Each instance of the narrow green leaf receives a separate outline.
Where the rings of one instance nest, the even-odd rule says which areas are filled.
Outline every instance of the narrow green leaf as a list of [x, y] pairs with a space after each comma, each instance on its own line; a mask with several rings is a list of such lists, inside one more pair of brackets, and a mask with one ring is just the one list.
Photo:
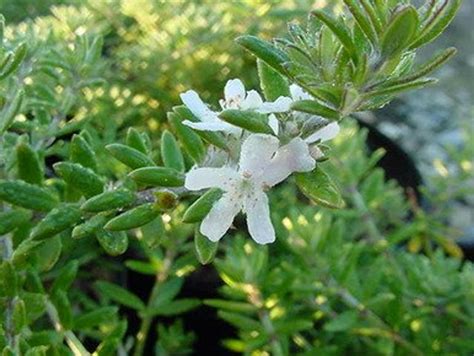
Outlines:
[[357, 64], [358, 60], [356, 47], [348, 29], [341, 21], [335, 19], [321, 10], [316, 10], [311, 12], [311, 15], [316, 17], [328, 27], [334, 34], [339, 40], [355, 64]]
[[10, 181], [0, 180], [0, 199], [11, 204], [28, 209], [42, 211], [48, 211], [54, 208], [58, 203], [57, 198], [50, 192], [46, 189], [21, 181], [11, 180]]
[[127, 166], [133, 169], [141, 168], [142, 167], [155, 166], [153, 160], [143, 153], [131, 147], [125, 145], [119, 144], [111, 144], [106, 146], [106, 149], [118, 160]]
[[96, 172], [97, 172], [97, 159], [94, 151], [87, 141], [83, 137], [79, 135], [74, 135], [72, 138], [70, 148], [70, 157], [71, 161], [79, 164], [84, 167], [89, 168]]
[[[223, 150], [227, 150], [227, 143], [223, 135], [219, 133], [215, 132], [203, 131], [193, 131], [198, 135], [204, 140]], [[199, 122], [200, 120], [192, 114], [192, 113], [186, 106], [183, 105], [179, 106], [173, 107], [173, 111], [180, 117], [182, 121], [187, 120], [195, 122]]]
[[138, 273], [156, 276], [157, 272], [157, 267], [150, 263], [138, 260], [129, 260], [125, 261], [125, 266], [129, 269]]
[[28, 49], [26, 43], [21, 43], [21, 44], [17, 46], [11, 59], [3, 69], [1, 73], [0, 74], [0, 80], [4, 79], [14, 72], [20, 65], [26, 56]]
[[178, 187], [183, 186], [184, 182], [184, 175], [181, 173], [173, 169], [164, 167], [147, 167], [143, 168], [140, 168], [131, 172], [129, 175], [132, 179], [138, 183], [145, 185], [153, 186], [172, 187]]
[[361, 6], [362, 5], [360, 0], [344, 0], [344, 2], [362, 31], [372, 44], [376, 44], [378, 41], [378, 37], [374, 27], [371, 21], [370, 22], [371, 17], [365, 12], [365, 7]]
[[176, 113], [168, 113], [168, 119], [176, 134], [179, 140], [183, 146], [185, 150], [193, 160], [197, 163], [201, 162], [204, 158], [206, 153], [204, 145], [199, 135], [193, 130], [185, 125], [183, 125], [179, 117]]
[[255, 133], [259, 133], [274, 134], [272, 129], [268, 123], [268, 115], [258, 113], [254, 111], [246, 111], [231, 109], [227, 109], [229, 110], [225, 110], [219, 114], [219, 118], [235, 126], [240, 127], [247, 130]]
[[307, 113], [321, 116], [325, 118], [333, 120], [337, 120], [340, 118], [340, 114], [335, 110], [317, 102], [318, 101], [312, 100], [301, 100], [293, 102], [291, 106], [292, 110], [303, 112]]
[[118, 308], [114, 306], [107, 306], [105, 307], [101, 307], [94, 310], [77, 316], [74, 321], [74, 328], [79, 330], [88, 329], [98, 326], [102, 324], [107, 324], [114, 320], [118, 314]]
[[104, 184], [101, 178], [90, 169], [76, 163], [64, 162], [60, 162], [53, 165], [55, 172], [68, 184], [72, 187], [82, 192], [87, 197], [91, 197], [103, 192]]
[[8, 233], [19, 227], [23, 226], [23, 225], [28, 223], [32, 217], [32, 212], [25, 210], [9, 210], [11, 211], [0, 212], [0, 236]]
[[16, 147], [16, 156], [18, 172], [18, 177], [28, 183], [39, 185], [41, 185], [43, 181], [44, 172], [42, 163], [41, 163], [37, 153], [30, 145], [24, 142], [20, 142]]
[[433, 13], [431, 18], [427, 20], [419, 35], [415, 38], [414, 42], [410, 45], [410, 49], [414, 49], [422, 46], [431, 42], [439, 36], [451, 22], [454, 18], [458, 11], [462, 3], [462, 0], [446, 0], [443, 7], [437, 11]]
[[66, 265], [62, 268], [59, 274], [54, 281], [52, 287], [51, 285], [51, 290], [53, 294], [59, 290], [68, 290], [71, 286], [75, 279], [78, 271], [79, 265], [77, 260], [72, 260]]
[[127, 133], [126, 142], [128, 146], [137, 150], [144, 154], [148, 154], [148, 148], [147, 143], [143, 137], [135, 128], [131, 127], [128, 131]]
[[134, 193], [128, 190], [122, 189], [116, 189], [118, 190], [104, 192], [91, 198], [82, 204], [81, 210], [89, 212], [99, 212], [121, 208], [126, 206], [132, 203], [136, 198]]
[[72, 232], [72, 239], [79, 239], [87, 237], [92, 235], [99, 231], [106, 223], [108, 219], [107, 215], [98, 214], [85, 221], [85, 222], [79, 225], [75, 226]]
[[281, 96], [291, 97], [289, 86], [287, 81], [284, 77], [271, 67], [263, 61], [259, 59], [257, 62], [258, 73], [260, 81], [260, 86], [265, 96], [268, 101], [273, 101], [277, 99]]
[[172, 316], [182, 314], [187, 312], [197, 307], [201, 304], [200, 300], [196, 299], [188, 299], [184, 298], [182, 299], [176, 300], [165, 305], [150, 309], [147, 313], [147, 315], [151, 315], [155, 316], [159, 315], [164, 316]]
[[139, 227], [144, 225], [150, 222], [160, 214], [160, 212], [156, 208], [154, 203], [148, 203], [134, 208], [112, 219], [105, 225], [104, 229], [111, 231], [118, 231], [127, 230]]
[[36, 227], [32, 230], [30, 235], [32, 239], [41, 240], [55, 235], [71, 227], [77, 223], [81, 218], [81, 212], [78, 206], [74, 204], [63, 204], [60, 206], [52, 210], [40, 221]]
[[97, 240], [106, 253], [112, 256], [117, 256], [125, 253], [128, 247], [128, 237], [126, 233], [122, 231], [107, 231], [103, 229], [99, 229], [96, 234]]
[[330, 321], [324, 324], [324, 329], [329, 332], [340, 332], [348, 330], [354, 326], [357, 322], [358, 316], [358, 312], [351, 310], [342, 313]]
[[14, 301], [13, 311], [12, 314], [13, 330], [14, 334], [20, 334], [23, 328], [27, 325], [26, 310], [25, 304], [23, 300], [16, 297]]
[[159, 288], [155, 298], [151, 302], [150, 306], [151, 310], [166, 307], [178, 294], [180, 292], [184, 282], [184, 278], [173, 277], [162, 284]]
[[218, 242], [211, 242], [208, 238], [201, 234], [199, 230], [199, 226], [196, 226], [194, 237], [194, 242], [195, 252], [198, 259], [200, 263], [204, 265], [209, 263], [213, 260], [218, 248]]
[[184, 172], [185, 168], [183, 155], [177, 141], [172, 134], [168, 131], [164, 129], [161, 139], [161, 154], [164, 165], [166, 167], [172, 168], [180, 172]]
[[73, 323], [72, 307], [70, 302], [65, 291], [60, 290], [51, 296], [51, 300], [55, 307], [57, 311], [58, 316], [63, 327], [67, 330], [71, 328]]
[[253, 314], [259, 310], [253, 305], [245, 302], [239, 302], [226, 300], [216, 299], [206, 299], [202, 302], [206, 305], [216, 308], [229, 311], [238, 313]]
[[270, 43], [260, 39], [254, 36], [248, 35], [244, 35], [246, 36], [241, 36], [236, 39], [236, 42], [258, 58], [266, 63], [278, 72], [282, 74], [286, 72], [283, 66], [283, 64], [289, 61], [288, 56], [282, 51], [278, 49]]
[[0, 134], [3, 134], [12, 124], [16, 116], [20, 111], [23, 102], [24, 96], [24, 90], [19, 90], [16, 94], [12, 101], [7, 105], [0, 112]]
[[5, 260], [0, 264], [0, 288], [0, 296], [11, 297], [15, 297], [18, 293], [18, 277], [14, 267], [11, 261]]
[[214, 203], [222, 197], [223, 191], [217, 188], [210, 189], [195, 201], [185, 212], [183, 218], [183, 222], [188, 223], [193, 223], [201, 221], [208, 214], [212, 207]]
[[345, 205], [337, 186], [319, 165], [314, 171], [306, 173], [296, 173], [296, 183], [300, 190], [311, 200], [317, 204], [332, 208], [341, 208]]
[[416, 33], [418, 26], [418, 15], [416, 9], [412, 6], [403, 6], [398, 8], [392, 16], [391, 20], [382, 36], [381, 43], [381, 53], [385, 58], [389, 58], [399, 53], [408, 47]]
[[423, 78], [425, 79], [420, 79], [405, 83], [382, 88], [373, 90], [364, 94], [363, 96], [366, 100], [376, 96], [389, 95], [393, 95], [401, 93], [406, 91], [420, 88], [429, 85], [437, 83], [437, 80], [432, 78]]
[[104, 281], [100, 281], [96, 283], [97, 287], [102, 294], [113, 301], [126, 306], [140, 311], [145, 309], [145, 305], [136, 295], [121, 287], [112, 283]]

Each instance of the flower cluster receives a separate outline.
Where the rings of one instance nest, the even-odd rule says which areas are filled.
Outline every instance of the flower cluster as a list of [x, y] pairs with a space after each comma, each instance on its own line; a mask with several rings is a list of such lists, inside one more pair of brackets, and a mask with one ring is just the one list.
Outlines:
[[[195, 166], [186, 174], [185, 188], [192, 191], [198, 191], [210, 188], [219, 188], [224, 192], [201, 223], [200, 232], [212, 241], [217, 241], [222, 238], [231, 226], [236, 215], [242, 211], [246, 216], [248, 230], [252, 238], [259, 244], [272, 243], [275, 239], [275, 233], [271, 220], [267, 191], [290, 176], [293, 172], [310, 172], [316, 167], [316, 161], [324, 155], [316, 145], [333, 138], [339, 133], [339, 125], [335, 122], [329, 122], [320, 118], [310, 117], [300, 117], [305, 114], [291, 112], [291, 102], [311, 98], [308, 94], [295, 84], [290, 87], [291, 97], [281, 96], [272, 102], [264, 101], [258, 92], [254, 90], [246, 91], [242, 82], [238, 78], [227, 82], [224, 91], [224, 99], [220, 100], [221, 109], [248, 110], [268, 115], [268, 125], [272, 128], [273, 134], [251, 133], [220, 119], [219, 112], [213, 111], [204, 103], [196, 92], [191, 90], [181, 94], [182, 101], [199, 121], [186, 120], [182, 122], [195, 130], [210, 131], [219, 131], [240, 141], [237, 155], [230, 154], [221, 166]], [[304, 138], [305, 127], [310, 120], [317, 121], [318, 125], [312, 125], [313, 129]], [[237, 161], [230, 157], [240, 157]]]

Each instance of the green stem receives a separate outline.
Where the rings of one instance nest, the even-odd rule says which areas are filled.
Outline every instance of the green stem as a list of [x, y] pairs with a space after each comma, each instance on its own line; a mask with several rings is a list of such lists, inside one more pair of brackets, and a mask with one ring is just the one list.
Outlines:
[[147, 307], [143, 315], [141, 323], [140, 328], [136, 336], [136, 344], [133, 356], [140, 356], [144, 355], [146, 343], [153, 319], [153, 315], [151, 317], [147, 311], [151, 306], [153, 302], [157, 297], [162, 283], [166, 280], [169, 274], [169, 270], [172, 264], [175, 254], [173, 250], [169, 249], [164, 260], [163, 267], [156, 277], [155, 282], [147, 302]]
[[354, 205], [358, 211], [362, 212], [362, 218], [371, 242], [381, 241], [383, 237], [376, 224], [374, 219], [363, 198], [356, 186], [353, 185], [348, 188], [352, 201]]
[[59, 319], [57, 311], [55, 307], [52, 303], [48, 301], [46, 307], [47, 313], [55, 329], [58, 333], [62, 333], [70, 349], [75, 356], [89, 356], [91, 355], [83, 345], [74, 333], [70, 330], [65, 330]]

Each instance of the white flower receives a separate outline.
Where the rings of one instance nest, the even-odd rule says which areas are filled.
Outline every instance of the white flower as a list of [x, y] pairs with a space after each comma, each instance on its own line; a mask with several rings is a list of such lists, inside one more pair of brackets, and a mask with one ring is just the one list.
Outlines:
[[305, 90], [298, 85], [296, 84], [291, 84], [290, 86], [290, 90], [291, 96], [293, 101], [306, 100], [311, 100], [312, 98]]
[[308, 145], [300, 138], [295, 138], [286, 145], [279, 147], [279, 140], [272, 135], [260, 134], [252, 134], [243, 142], [238, 169], [226, 166], [219, 168], [196, 168], [187, 173], [185, 181], [185, 187], [190, 190], [198, 190], [216, 187], [223, 190], [224, 194], [213, 206], [209, 213], [201, 223], [200, 232], [212, 241], [218, 241], [231, 226], [236, 215], [242, 210], [246, 215], [247, 224], [250, 235], [259, 245], [275, 241], [275, 232], [271, 221], [268, 200], [265, 191], [284, 180], [294, 172], [305, 172], [313, 170], [315, 166], [315, 160], [310, 156]]
[[[254, 90], [246, 91], [242, 82], [238, 79], [232, 79], [227, 82], [224, 91], [224, 99], [220, 100], [222, 110], [230, 109], [249, 110], [253, 110], [260, 113], [266, 114], [286, 112], [289, 111], [292, 100], [287, 97], [279, 97], [275, 102], [264, 102], [258, 92]], [[240, 135], [243, 129], [227, 123], [219, 118], [218, 113], [211, 110], [201, 99], [195, 91], [190, 90], [180, 95], [182, 101], [187, 107], [200, 121], [194, 122], [187, 120], [183, 121], [184, 124], [197, 130], [212, 131], [222, 131], [228, 134], [235, 135]], [[269, 119], [270, 124], [274, 127], [276, 118], [273, 114]]]

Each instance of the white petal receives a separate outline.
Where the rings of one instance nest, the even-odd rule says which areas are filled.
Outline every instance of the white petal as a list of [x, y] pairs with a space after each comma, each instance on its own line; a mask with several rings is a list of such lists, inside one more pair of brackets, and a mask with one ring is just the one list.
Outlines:
[[229, 193], [225, 193], [213, 206], [208, 214], [201, 223], [200, 232], [211, 240], [215, 242], [222, 238], [230, 227], [236, 215], [238, 214], [242, 207], [241, 201], [233, 194]]
[[257, 109], [262, 106], [263, 102], [263, 101], [260, 95], [257, 91], [253, 90], [247, 92], [247, 95], [244, 101], [242, 102], [241, 107], [242, 110]]
[[292, 98], [294, 101], [311, 99], [311, 96], [307, 93], [299, 86], [296, 84], [291, 84], [290, 87], [290, 91]]
[[271, 159], [279, 147], [279, 141], [275, 136], [264, 134], [251, 134], [244, 142], [242, 145], [240, 158], [239, 169], [240, 172], [254, 177], [259, 176], [264, 172]]
[[192, 90], [188, 90], [188, 91], [179, 95], [182, 101], [191, 112], [198, 118], [202, 121], [210, 121], [218, 119], [217, 114], [208, 108], [206, 104], [204, 103], [196, 92]]
[[263, 191], [260, 191], [247, 198], [245, 202], [245, 207], [244, 207], [247, 219], [247, 224], [248, 230], [253, 240], [259, 244], [267, 244], [275, 241], [275, 232], [270, 217], [270, 213], [268, 199], [266, 195]]
[[319, 140], [323, 142], [330, 140], [337, 136], [340, 131], [340, 127], [338, 123], [336, 122], [332, 122], [314, 133], [305, 139], [305, 140], [308, 144], [313, 143]]
[[241, 129], [237, 127], [227, 123], [219, 119], [214, 121], [200, 122], [194, 122], [187, 120], [183, 120], [183, 124], [196, 130], [203, 131], [221, 131], [229, 134], [238, 135], [241, 133]]
[[281, 182], [294, 172], [305, 172], [313, 170], [315, 166], [315, 160], [311, 157], [308, 145], [300, 138], [295, 138], [286, 145], [279, 148], [268, 166], [266, 167], [263, 178], [263, 183], [270, 187]]
[[244, 100], [245, 94], [245, 88], [242, 82], [238, 79], [232, 79], [227, 82], [224, 89], [224, 93], [225, 99], [227, 103], [235, 103], [239, 104]]
[[292, 104], [292, 99], [288, 97], [280, 96], [278, 99], [273, 102], [266, 102], [261, 105], [259, 109], [255, 110], [261, 113], [277, 113], [286, 112], [290, 110], [291, 102]]
[[225, 191], [232, 190], [235, 183], [240, 177], [237, 171], [228, 167], [214, 168], [207, 167], [203, 168], [198, 168], [190, 170], [186, 175], [184, 184], [185, 188], [192, 191], [215, 187], [225, 190]]
[[274, 114], [270, 114], [268, 118], [268, 123], [269, 125], [272, 129], [276, 136], [279, 132], [279, 121]]

